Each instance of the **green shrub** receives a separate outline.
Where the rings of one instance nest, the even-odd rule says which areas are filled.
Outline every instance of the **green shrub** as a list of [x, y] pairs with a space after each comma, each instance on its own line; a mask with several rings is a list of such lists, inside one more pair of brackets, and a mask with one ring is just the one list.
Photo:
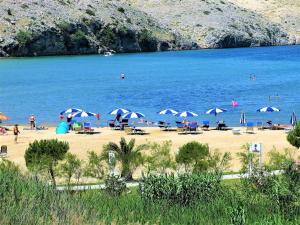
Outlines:
[[87, 47], [89, 46], [89, 42], [85, 34], [82, 30], [78, 29], [74, 34], [70, 35], [70, 39], [71, 43], [73, 46], [82, 47]]
[[122, 13], [125, 13], [125, 9], [122, 7], [118, 7], [118, 9], [117, 10]]
[[139, 192], [142, 198], [147, 201], [151, 202], [160, 201], [165, 201], [169, 203], [169, 204], [178, 203], [182, 205], [188, 205], [198, 200], [205, 201], [209, 201], [213, 199], [216, 195], [220, 189], [221, 176], [219, 174], [209, 173], [204, 174], [189, 174], [179, 175], [177, 178], [174, 174], [168, 175], [150, 175], [142, 180], [139, 185]]
[[18, 40], [19, 45], [23, 47], [30, 43], [32, 41], [33, 37], [32, 33], [28, 31], [22, 31], [22, 30], [18, 32], [16, 36], [17, 42]]
[[61, 21], [58, 25], [58, 26], [61, 31], [69, 33], [72, 32], [72, 26], [69, 22], [65, 21]]
[[205, 15], [209, 15], [210, 13], [210, 11], [205, 11], [203, 12]]
[[298, 122], [292, 131], [290, 131], [287, 137], [288, 142], [295, 147], [299, 149], [300, 147], [300, 122]]
[[67, 153], [66, 154], [63, 161], [59, 164], [59, 170], [60, 176], [66, 178], [67, 183], [69, 186], [72, 177], [79, 179], [80, 178], [79, 173], [81, 173], [81, 169], [82, 163], [75, 154]]
[[105, 191], [108, 195], [115, 196], [120, 196], [126, 189], [126, 182], [118, 176], [108, 176], [105, 180]]
[[101, 41], [103, 45], [108, 46], [108, 47], [116, 43], [117, 39], [117, 36], [115, 30], [108, 25], [107, 25], [97, 34], [97, 38]]
[[152, 32], [151, 32], [146, 29], [144, 29], [140, 31], [138, 35], [138, 40], [140, 47], [143, 52], [149, 52], [156, 51], [157, 49], [157, 41], [155, 37], [154, 38]]
[[91, 16], [95, 16], [95, 12], [94, 11], [90, 9], [86, 9], [86, 13]]

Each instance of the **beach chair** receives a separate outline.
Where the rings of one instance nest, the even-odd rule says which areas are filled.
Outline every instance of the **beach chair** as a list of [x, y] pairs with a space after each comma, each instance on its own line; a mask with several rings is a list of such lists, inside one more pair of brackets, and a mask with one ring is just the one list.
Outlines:
[[138, 128], [129, 127], [125, 127], [124, 130], [127, 135], [143, 135], [147, 133], [143, 130]]
[[7, 146], [6, 145], [2, 145], [0, 149], [0, 158], [3, 158], [7, 156]]
[[184, 125], [181, 121], [180, 123], [177, 123], [176, 126], [177, 128], [177, 132], [181, 132], [180, 133], [185, 131]]
[[91, 123], [90, 122], [84, 122], [83, 127], [84, 127], [84, 131], [89, 132], [95, 131], [94, 130], [93, 128], [92, 130]]
[[198, 123], [196, 122], [192, 122], [189, 127], [189, 133], [192, 134], [200, 134], [203, 132], [199, 132], [198, 129]]
[[253, 129], [254, 127], [254, 123], [252, 122], [247, 122], [246, 127], [246, 133], [253, 134], [254, 133], [254, 129]]
[[128, 119], [122, 119], [122, 121], [120, 123], [120, 129], [123, 130], [124, 130], [124, 128], [129, 126]]
[[203, 129], [201, 130], [208, 131], [210, 126], [210, 122], [208, 121], [203, 121], [202, 124], [201, 128]]
[[233, 134], [236, 135], [240, 135], [241, 133], [239, 128], [233, 128], [232, 131]]
[[259, 130], [263, 130], [263, 123], [261, 122], [257, 122], [257, 129]]

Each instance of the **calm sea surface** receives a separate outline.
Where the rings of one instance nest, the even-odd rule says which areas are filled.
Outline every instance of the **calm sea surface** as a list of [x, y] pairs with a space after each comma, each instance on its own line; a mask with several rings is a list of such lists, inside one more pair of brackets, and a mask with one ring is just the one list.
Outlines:
[[[88, 56], [44, 57], [32, 58], [0, 59], [0, 111], [11, 117], [10, 123], [27, 123], [30, 114], [35, 113], [38, 123], [57, 123], [59, 112], [70, 107], [77, 107], [93, 112], [100, 112], [102, 117], [101, 121], [103, 126], [110, 117], [107, 113], [116, 107], [124, 107], [131, 110], [144, 113], [147, 120], [156, 121], [163, 119], [171, 121], [176, 121], [173, 117], [157, 115], [157, 111], [167, 107], [171, 107], [180, 111], [189, 110], [196, 112], [200, 116], [190, 120], [200, 121], [208, 119], [214, 122], [218, 119], [223, 119], [230, 125], [238, 125], [241, 111], [245, 112], [248, 121], [264, 121], [271, 119], [275, 122], [288, 123], [292, 110], [300, 115], [300, 46], [255, 48], [189, 51], [135, 54], [123, 54], [107, 57], [98, 55]], [[212, 107], [223, 107], [229, 111], [216, 117], [205, 115], [205, 111]], [[282, 110], [278, 113], [257, 113], [257, 109], [264, 106], [275, 106]], [[232, 98], [239, 102], [239, 106], [234, 109], [231, 105]], [[251, 73], [257, 76], [256, 82], [249, 79]], [[119, 80], [120, 73], [125, 73], [126, 80]], [[95, 123], [95, 119], [85, 119]], [[276, 94], [281, 98], [275, 98]]]

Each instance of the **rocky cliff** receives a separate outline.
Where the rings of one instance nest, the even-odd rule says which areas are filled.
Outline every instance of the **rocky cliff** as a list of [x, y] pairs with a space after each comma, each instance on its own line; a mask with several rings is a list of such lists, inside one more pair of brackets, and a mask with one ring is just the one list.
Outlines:
[[242, 7], [241, 1], [235, 0], [123, 0], [115, 1], [101, 0], [0, 0], [0, 56], [23, 56], [46, 55], [85, 54], [101, 53], [110, 50], [121, 52], [160, 51], [186, 49], [240, 47], [294, 44], [299, 40], [297, 34], [291, 33], [288, 25], [283, 26], [280, 21], [273, 20], [263, 15], [262, 11], [258, 11], [249, 7]]

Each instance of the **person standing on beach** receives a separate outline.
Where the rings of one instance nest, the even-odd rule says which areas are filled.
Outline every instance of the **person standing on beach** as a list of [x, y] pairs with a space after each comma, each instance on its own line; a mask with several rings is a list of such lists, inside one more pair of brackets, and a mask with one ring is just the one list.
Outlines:
[[72, 126], [71, 122], [73, 117], [72, 114], [68, 114], [67, 118], [67, 122], [69, 126], [69, 130], [73, 129], [72, 128]]
[[14, 140], [17, 145], [18, 135], [20, 132], [18, 128], [18, 124], [15, 124], [14, 129], [13, 127], [14, 139]]
[[30, 129], [32, 129], [32, 131], [35, 127], [35, 119], [34, 114], [31, 114], [30, 119], [29, 117], [30, 125]]

